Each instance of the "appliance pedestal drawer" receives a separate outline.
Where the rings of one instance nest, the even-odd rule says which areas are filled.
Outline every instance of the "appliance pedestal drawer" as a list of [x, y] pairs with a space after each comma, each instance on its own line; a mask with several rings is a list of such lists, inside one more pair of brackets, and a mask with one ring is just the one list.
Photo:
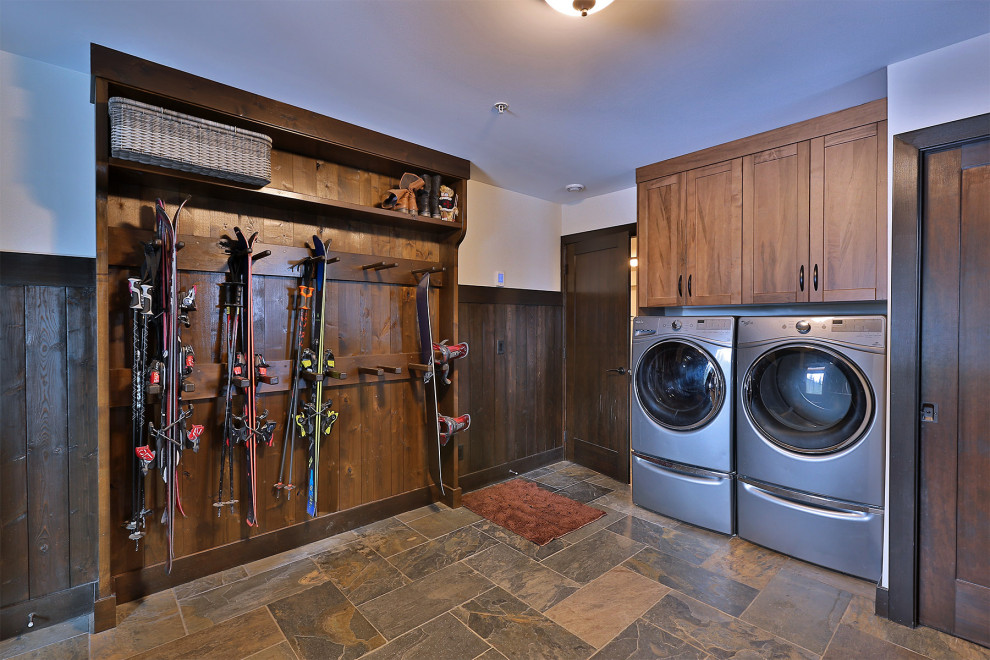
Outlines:
[[733, 475], [701, 469], [672, 462], [634, 454], [632, 458], [632, 497], [635, 504], [663, 515], [726, 534], [733, 534]]
[[882, 558], [883, 510], [876, 507], [854, 504], [802, 493], [740, 477], [737, 481], [737, 512], [738, 534], [742, 538], [802, 560], [877, 582], [881, 574]]

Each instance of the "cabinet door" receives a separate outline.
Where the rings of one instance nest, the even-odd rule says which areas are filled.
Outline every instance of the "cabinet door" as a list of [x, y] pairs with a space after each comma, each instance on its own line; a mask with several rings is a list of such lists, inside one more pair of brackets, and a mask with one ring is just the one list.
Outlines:
[[811, 141], [810, 222], [811, 282], [810, 301], [828, 301], [878, 300], [886, 298], [886, 121], [828, 135]]
[[778, 303], [807, 302], [810, 281], [808, 231], [809, 209], [809, 142], [802, 142], [743, 157], [743, 248], [742, 303]]
[[643, 307], [676, 306], [682, 305], [686, 291], [682, 243], [685, 208], [683, 174], [678, 174], [639, 184], [639, 216], [638, 233], [640, 261], [639, 272], [639, 304]]
[[686, 175], [687, 218], [684, 242], [686, 253], [686, 294], [685, 305], [720, 305], [741, 303], [742, 181], [742, 158], [689, 171]]

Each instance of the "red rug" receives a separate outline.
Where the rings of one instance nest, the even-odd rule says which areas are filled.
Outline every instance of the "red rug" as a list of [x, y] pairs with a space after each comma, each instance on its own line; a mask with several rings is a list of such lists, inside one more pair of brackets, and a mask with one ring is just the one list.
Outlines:
[[516, 479], [467, 494], [462, 497], [462, 503], [466, 508], [539, 545], [544, 545], [552, 540], [577, 529], [605, 515], [602, 511], [546, 490], [529, 481]]

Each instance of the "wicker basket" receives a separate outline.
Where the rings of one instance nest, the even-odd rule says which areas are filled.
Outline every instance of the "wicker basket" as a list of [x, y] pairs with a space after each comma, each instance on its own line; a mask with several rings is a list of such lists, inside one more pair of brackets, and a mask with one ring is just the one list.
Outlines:
[[120, 97], [109, 98], [109, 112], [111, 120], [111, 156], [118, 158], [240, 182], [261, 187], [271, 182], [271, 137]]

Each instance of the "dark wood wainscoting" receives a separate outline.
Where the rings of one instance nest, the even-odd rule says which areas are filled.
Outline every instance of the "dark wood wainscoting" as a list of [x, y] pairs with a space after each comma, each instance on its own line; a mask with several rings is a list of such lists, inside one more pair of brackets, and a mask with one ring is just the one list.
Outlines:
[[462, 442], [463, 454], [460, 458], [461, 485], [466, 489], [478, 488], [511, 475], [559, 460], [562, 456], [563, 430], [563, 382], [562, 295], [558, 292], [461, 286], [459, 290], [459, 340], [470, 344], [469, 358], [456, 363], [460, 387], [460, 412], [470, 412], [473, 424]]
[[44, 627], [92, 610], [97, 568], [97, 471], [95, 325], [95, 260], [91, 259], [0, 252], [0, 421], [0, 564], [0, 638], [9, 638], [27, 629], [27, 614], [35, 612], [35, 628]]

